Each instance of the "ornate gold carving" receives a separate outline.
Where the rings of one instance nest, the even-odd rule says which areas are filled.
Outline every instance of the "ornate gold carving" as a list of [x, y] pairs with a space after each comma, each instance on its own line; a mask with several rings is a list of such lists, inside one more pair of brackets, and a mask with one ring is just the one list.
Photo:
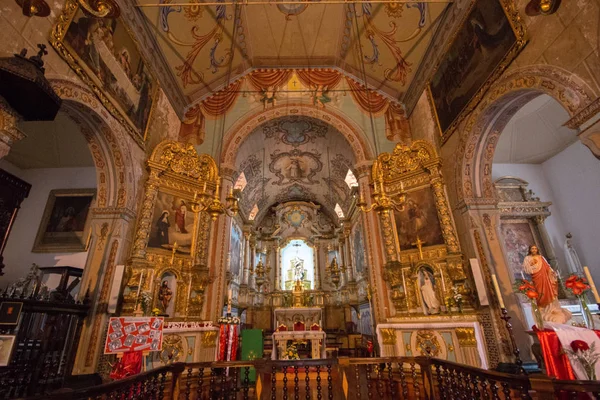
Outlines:
[[474, 328], [455, 328], [455, 332], [460, 346], [465, 347], [475, 347], [477, 344]]
[[207, 348], [216, 347], [217, 333], [216, 331], [203, 331], [202, 334], [201, 341], [204, 348]]
[[427, 168], [429, 164], [438, 160], [438, 157], [433, 146], [428, 142], [421, 140], [416, 140], [409, 147], [400, 143], [396, 145], [392, 154], [388, 153], [383, 153], [378, 156], [377, 161], [373, 164], [372, 175], [373, 180], [378, 179], [379, 175], [383, 173], [383, 178], [386, 182], [386, 185], [398, 179], [404, 174], [415, 171], [420, 168]]
[[113, 0], [77, 0], [84, 11], [84, 12], [94, 17], [99, 18], [118, 18], [120, 14], [120, 9], [117, 3]]
[[391, 328], [384, 328], [380, 330], [383, 338], [383, 344], [386, 345], [395, 345], [396, 343], [397, 338], [396, 337], [396, 333], [395, 329]]
[[437, 337], [433, 331], [429, 330], [417, 330], [416, 344], [416, 348], [419, 353], [423, 356], [428, 355], [433, 357], [437, 357], [440, 353], [442, 348], [439, 342]]
[[205, 154], [199, 155], [193, 145], [188, 143], [187, 144], [171, 141], [166, 141], [159, 144], [154, 151], [148, 163], [151, 167], [155, 167], [162, 171], [167, 171], [208, 182], [216, 183], [218, 179], [218, 170], [215, 162], [210, 156]]
[[177, 362], [184, 353], [183, 344], [183, 339], [180, 335], [176, 334], [170, 334], [164, 336], [162, 349], [159, 353], [159, 358], [162, 363], [166, 365], [171, 364]]

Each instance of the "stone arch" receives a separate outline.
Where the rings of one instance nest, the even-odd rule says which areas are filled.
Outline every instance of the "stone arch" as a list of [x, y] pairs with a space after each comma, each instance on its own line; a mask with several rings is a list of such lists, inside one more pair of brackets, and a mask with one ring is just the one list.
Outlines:
[[358, 126], [340, 113], [329, 108], [325, 109], [305, 104], [297, 103], [285, 104], [270, 108], [260, 112], [252, 111], [235, 123], [228, 131], [225, 135], [223, 149], [221, 153], [220, 164], [234, 170], [235, 158], [240, 146], [252, 131], [260, 125], [270, 120], [285, 116], [306, 116], [318, 119], [326, 123], [331, 125], [341, 132], [350, 145], [354, 153], [357, 164], [361, 164], [375, 157], [370, 145], [365, 139]]
[[455, 170], [457, 202], [494, 203], [495, 196], [491, 179], [491, 170], [496, 144], [499, 136], [510, 119], [524, 104], [541, 94], [547, 94], [559, 102], [572, 117], [585, 108], [597, 95], [582, 79], [567, 71], [554, 66], [533, 65], [513, 70], [493, 85], [470, 115], [456, 128], [460, 135]]
[[50, 84], [63, 101], [62, 110], [78, 124], [88, 144], [96, 168], [98, 192], [97, 197], [97, 208], [127, 208], [134, 211], [138, 181], [142, 171], [136, 171], [133, 164], [132, 147], [137, 145], [128, 135], [120, 124], [108, 113], [104, 107], [91, 91], [83, 85], [64, 79], [51, 79]]

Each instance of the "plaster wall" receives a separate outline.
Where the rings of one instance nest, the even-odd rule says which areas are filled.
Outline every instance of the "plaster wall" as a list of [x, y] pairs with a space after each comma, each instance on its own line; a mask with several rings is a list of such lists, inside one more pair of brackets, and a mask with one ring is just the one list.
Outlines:
[[0, 160], [0, 167], [32, 185], [29, 196], [22, 203], [12, 229], [4, 252], [5, 274], [0, 277], [0, 287], [4, 289], [9, 284], [25, 275], [33, 262], [42, 267], [51, 266], [70, 266], [84, 268], [87, 258], [88, 252], [70, 253], [35, 253], [31, 252], [44, 211], [50, 191], [54, 189], [89, 188], [96, 188], [96, 171], [94, 167], [74, 168], [20, 169], [4, 160]]
[[583, 265], [588, 265], [595, 281], [600, 281], [600, 249], [597, 242], [597, 230], [600, 225], [600, 214], [596, 208], [600, 201], [600, 161], [594, 157], [588, 148], [578, 141], [574, 143], [553, 157], [541, 164], [493, 164], [492, 176], [494, 180], [504, 176], [514, 176], [526, 180], [529, 184], [529, 188], [543, 201], [549, 201], [553, 203], [550, 207], [551, 215], [546, 221], [546, 226], [556, 254], [558, 262], [562, 265], [566, 265], [564, 249], [565, 235], [570, 231], [573, 235], [574, 244]]

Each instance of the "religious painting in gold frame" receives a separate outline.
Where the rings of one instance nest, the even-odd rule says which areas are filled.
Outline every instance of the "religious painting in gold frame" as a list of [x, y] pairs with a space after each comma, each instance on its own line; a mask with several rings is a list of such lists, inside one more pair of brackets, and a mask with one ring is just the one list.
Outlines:
[[449, 44], [444, 57], [438, 65], [427, 87], [430, 100], [443, 142], [447, 140], [457, 125], [478, 104], [492, 84], [502, 73], [524, 47], [526, 43], [524, 26], [513, 0], [473, 0], [469, 12]]
[[143, 146], [154, 103], [158, 92], [158, 82], [152, 75], [146, 62], [139, 51], [136, 41], [121, 19], [95, 18], [84, 13], [76, 0], [67, 0], [64, 9], [51, 33], [50, 43], [78, 75], [84, 83], [88, 85], [107, 109], [129, 132], [139, 145]]
[[435, 200], [430, 185], [406, 193], [406, 206], [401, 210], [394, 210], [394, 216], [396, 223], [396, 228], [401, 252], [402, 251], [414, 249], [418, 238], [424, 246], [444, 245], [444, 239], [439, 221]]

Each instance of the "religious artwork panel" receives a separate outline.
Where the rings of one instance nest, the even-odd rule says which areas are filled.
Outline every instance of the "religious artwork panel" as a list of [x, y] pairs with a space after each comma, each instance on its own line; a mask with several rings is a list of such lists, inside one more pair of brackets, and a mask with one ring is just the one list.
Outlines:
[[519, 30], [514, 30], [501, 3], [497, 0], [477, 0], [455, 37], [446, 54], [432, 78], [429, 88], [441, 133], [445, 133], [454, 125], [460, 121], [459, 116], [463, 116], [473, 108], [491, 84], [493, 80], [510, 62], [522, 48], [525, 43]]
[[365, 335], [373, 335], [373, 324], [371, 310], [369, 303], [366, 303], [359, 306], [360, 315], [360, 319], [358, 321], [358, 332], [359, 332]]
[[432, 191], [430, 187], [426, 187], [415, 191], [407, 193], [406, 201], [406, 205], [402, 211], [395, 211], [394, 214], [399, 241], [401, 250], [407, 250], [414, 249], [417, 244], [417, 239], [420, 240], [423, 246], [428, 246], [444, 244], [444, 240], [438, 217], [436, 206]]
[[367, 264], [366, 257], [366, 250], [365, 245], [363, 228], [362, 219], [359, 218], [353, 227], [351, 235], [352, 245], [353, 258], [356, 274], [362, 274], [365, 270]]
[[64, 12], [53, 32], [52, 44], [86, 84], [90, 85], [96, 94], [111, 113], [128, 127], [138, 142], [143, 141], [158, 86], [129, 32], [120, 19], [96, 18], [86, 15], [74, 0], [68, 0]]
[[148, 243], [148, 248], [161, 249], [171, 251], [175, 249], [177, 253], [190, 254], [192, 250], [195, 226], [195, 214], [189, 210], [185, 199], [165, 192], [159, 191], [154, 206], [150, 236]]
[[240, 274], [242, 261], [242, 232], [238, 225], [234, 221], [232, 224], [231, 231], [229, 259], [230, 259], [229, 268], [231, 272], [233, 277], [237, 277]]
[[15, 344], [16, 336], [12, 335], [0, 335], [0, 367], [9, 365], [11, 356], [14, 345]]
[[33, 247], [32, 252], [81, 252], [87, 250], [89, 234], [88, 214], [96, 194], [96, 189], [57, 189], [50, 192], [46, 206]]
[[530, 245], [537, 244], [532, 228], [529, 222], [525, 221], [517, 222], [509, 222], [501, 221], [501, 233], [505, 251], [505, 258], [514, 278], [522, 278], [523, 266], [523, 262], [528, 253], [528, 249]]

